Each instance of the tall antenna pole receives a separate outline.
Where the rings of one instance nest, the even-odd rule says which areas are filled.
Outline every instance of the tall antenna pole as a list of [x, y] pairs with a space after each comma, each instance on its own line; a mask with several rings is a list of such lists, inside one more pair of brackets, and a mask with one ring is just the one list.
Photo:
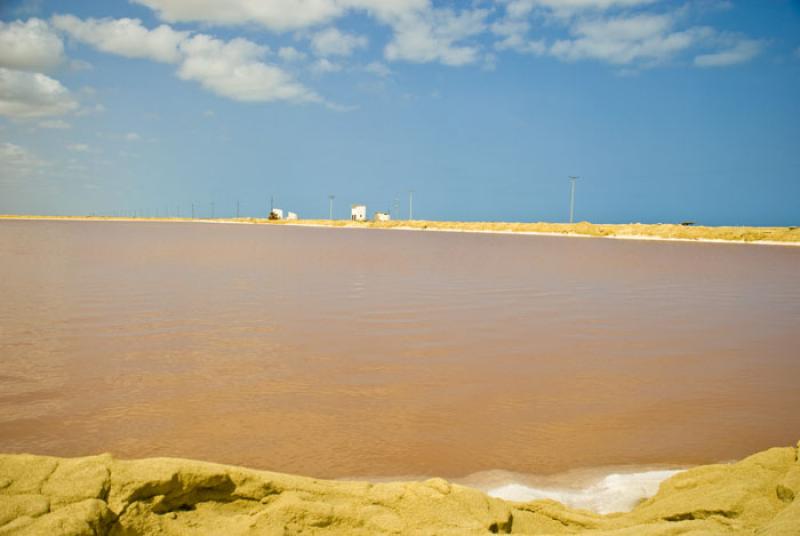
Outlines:
[[329, 200], [329, 219], [333, 221], [333, 204], [335, 197], [335, 195], [331, 194], [328, 196]]
[[570, 224], [574, 223], [574, 208], [575, 188], [576, 182], [579, 177], [577, 176], [570, 176], [569, 178], [571, 183], [570, 206]]
[[412, 190], [410, 191], [409, 192], [409, 214], [408, 218], [409, 220], [413, 220], [413, 197], [414, 191]]
[[191, 218], [194, 219], [195, 219], [195, 206], [193, 202], [191, 205]]
[[236, 216], [237, 220], [239, 218], [240, 210], [240, 205], [239, 200], [237, 200], [236, 205]]

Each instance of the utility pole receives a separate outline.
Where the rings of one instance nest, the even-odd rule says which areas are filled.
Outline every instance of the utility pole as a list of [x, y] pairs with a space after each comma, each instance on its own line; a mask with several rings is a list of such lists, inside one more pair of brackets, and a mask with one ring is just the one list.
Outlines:
[[329, 201], [329, 219], [333, 221], [333, 204], [335, 197], [335, 195], [331, 194], [328, 195]]
[[191, 205], [191, 218], [194, 219], [195, 219], [195, 206], [193, 202]]
[[413, 220], [413, 197], [414, 191], [412, 190], [410, 191], [409, 192], [409, 213], [408, 218], [409, 220]]
[[579, 176], [570, 176], [569, 178], [571, 183], [570, 206], [570, 224], [574, 223], [574, 208], [575, 188], [576, 182]]

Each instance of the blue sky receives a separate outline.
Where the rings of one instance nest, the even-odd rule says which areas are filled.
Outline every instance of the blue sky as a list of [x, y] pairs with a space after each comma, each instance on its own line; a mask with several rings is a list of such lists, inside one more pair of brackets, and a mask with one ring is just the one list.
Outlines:
[[437, 2], [426, 0], [215, 0], [55, 1], [0, 2], [0, 213], [80, 214], [111, 213], [189, 214], [193, 202], [197, 215], [233, 216], [238, 199], [242, 215], [264, 215], [273, 196], [277, 206], [310, 218], [328, 216], [328, 194], [335, 194], [336, 217], [348, 217], [350, 203], [367, 203], [370, 213], [398, 206], [395, 217], [407, 217], [408, 190], [414, 190], [415, 218], [458, 220], [565, 221], [569, 214], [569, 175], [579, 175], [575, 219], [606, 223], [695, 221], [704, 224], [797, 225], [800, 215], [800, 1], [492, 0]]

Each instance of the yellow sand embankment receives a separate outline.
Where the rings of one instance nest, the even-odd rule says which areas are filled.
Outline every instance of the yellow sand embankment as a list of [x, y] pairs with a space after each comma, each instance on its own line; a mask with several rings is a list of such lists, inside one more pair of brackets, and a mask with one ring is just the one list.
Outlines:
[[460, 535], [502, 533], [525, 534], [571, 534], [582, 533], [615, 535], [739, 534], [797, 535], [800, 531], [800, 465], [797, 448], [773, 448], [732, 464], [701, 466], [679, 474], [662, 483], [657, 495], [639, 504], [632, 512], [606, 515], [571, 509], [553, 501], [514, 503], [488, 497], [481, 492], [436, 479], [421, 482], [379, 483], [329, 481], [180, 459], [159, 458], [130, 461], [117, 460], [108, 455], [69, 459], [26, 455], [0, 455], [0, 534], [43, 535], [113, 535], [156, 534], [167, 535], [216, 534], [229, 536], [264, 534], [332, 534], [365, 535], [401, 534]]
[[640, 239], [755, 243], [789, 245], [800, 245], [800, 227], [689, 226], [674, 224], [596, 224], [585, 222], [572, 224], [539, 222], [533, 223], [491, 222], [459, 222], [412, 220], [399, 220], [384, 222], [354, 222], [347, 220], [290, 220], [274, 221], [257, 218], [228, 218], [206, 219], [170, 218], [137, 218], [90, 216], [44, 216], [0, 215], [0, 220], [57, 220], [80, 221], [126, 221], [271, 224], [282, 225], [300, 225], [324, 227], [340, 227], [374, 229], [390, 229], [528, 234]]
[[752, 227], [730, 226], [720, 227], [698, 226], [688, 226], [673, 224], [597, 224], [585, 222], [570, 224], [538, 222], [534, 223], [490, 222], [456, 222], [415, 220], [411, 221], [367, 222], [358, 223], [338, 220], [302, 220], [298, 222], [287, 221], [279, 223], [339, 227], [343, 226], [388, 229], [405, 229], [439, 231], [450, 231], [558, 235], [616, 238], [740, 242], [754, 243], [791, 244], [800, 245], [800, 227]]

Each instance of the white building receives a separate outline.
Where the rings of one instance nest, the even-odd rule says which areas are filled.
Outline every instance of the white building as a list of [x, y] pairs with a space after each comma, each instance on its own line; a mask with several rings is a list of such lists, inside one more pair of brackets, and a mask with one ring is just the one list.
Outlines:
[[391, 217], [389, 213], [381, 212], [375, 212], [374, 215], [374, 221], [379, 222], [391, 221]]
[[367, 210], [365, 205], [351, 205], [351, 221], [357, 221], [361, 222], [366, 221], [367, 217]]
[[286, 215], [286, 220], [296, 220], [298, 219], [298, 215], [296, 213], [289, 211]]
[[270, 213], [269, 215], [269, 219], [274, 220], [280, 220], [284, 219], [284, 217], [283, 210], [278, 208], [273, 208]]

